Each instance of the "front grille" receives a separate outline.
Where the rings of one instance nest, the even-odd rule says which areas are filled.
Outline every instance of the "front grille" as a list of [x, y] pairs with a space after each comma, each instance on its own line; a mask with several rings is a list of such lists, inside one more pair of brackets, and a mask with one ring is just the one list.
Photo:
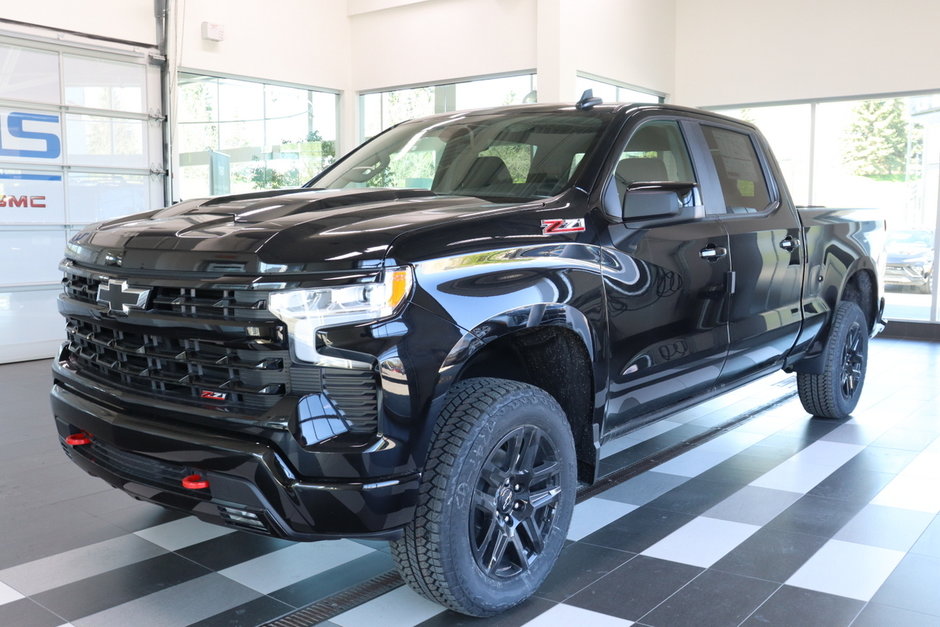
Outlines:
[[[270, 319], [270, 315], [266, 309], [266, 292], [244, 289], [175, 287], [157, 286], [152, 289], [151, 311], [189, 317], [208, 318], [230, 320], [247, 320]], [[66, 295], [75, 300], [87, 303], [96, 303], [98, 290], [103, 281], [100, 277], [84, 276], [73, 274], [64, 278], [63, 285]]]
[[352, 431], [367, 432], [376, 430], [378, 408], [375, 377], [372, 372], [292, 365], [288, 346], [279, 322], [266, 308], [267, 291], [210, 286], [168, 287], [152, 280], [134, 280], [129, 283], [150, 289], [152, 295], [146, 311], [134, 311], [132, 316], [111, 315], [100, 319], [91, 315], [91, 307], [96, 307], [98, 287], [110, 277], [83, 274], [67, 268], [63, 286], [67, 299], [90, 305], [88, 315], [71, 307], [67, 315], [67, 358], [69, 366], [86, 377], [110, 386], [175, 403], [189, 404], [225, 412], [258, 415], [275, 406], [285, 395], [326, 394]]
[[335, 405], [342, 413], [347, 422], [351, 423], [355, 431], [357, 425], [368, 424], [377, 411], [377, 389], [374, 376], [371, 371], [362, 371], [339, 369], [323, 369], [322, 380], [322, 387], [326, 390], [326, 394]]
[[287, 392], [289, 353], [286, 348], [253, 350], [230, 347], [219, 341], [176, 336], [158, 328], [127, 327], [115, 328], [96, 322], [69, 316], [67, 326], [69, 363], [75, 370], [133, 391], [203, 404], [209, 403], [220, 408], [247, 410], [262, 410], [270, 408]]

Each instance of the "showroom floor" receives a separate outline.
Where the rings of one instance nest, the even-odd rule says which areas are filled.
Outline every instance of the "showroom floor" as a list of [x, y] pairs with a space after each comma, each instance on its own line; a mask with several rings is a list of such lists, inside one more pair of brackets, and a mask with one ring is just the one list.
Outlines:
[[[485, 624], [512, 625], [758, 625], [940, 625], [940, 354], [940, 344], [880, 339], [873, 342], [869, 378], [860, 408], [851, 421], [811, 421], [792, 396], [792, 378], [759, 383], [645, 428], [606, 448], [607, 465], [639, 462], [647, 470], [579, 504], [561, 561], [535, 598], [507, 614], [488, 621], [471, 620], [441, 609], [402, 586], [331, 618], [329, 625], [366, 626]], [[349, 541], [297, 544], [216, 527], [134, 500], [77, 470], [60, 450], [47, 405], [49, 361], [0, 366], [3, 436], [0, 447], [0, 626], [256, 625], [388, 571], [393, 566], [384, 544]], [[659, 452], [763, 404], [769, 408], [658, 466]]]

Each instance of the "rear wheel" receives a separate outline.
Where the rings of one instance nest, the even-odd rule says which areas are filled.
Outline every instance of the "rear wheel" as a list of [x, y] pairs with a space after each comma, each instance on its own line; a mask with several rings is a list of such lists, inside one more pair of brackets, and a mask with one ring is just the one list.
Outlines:
[[824, 366], [820, 374], [803, 373], [797, 374], [798, 392], [804, 409], [815, 416], [829, 418], [845, 418], [856, 408], [862, 390], [867, 364], [868, 334], [867, 319], [856, 303], [845, 301], [838, 305], [823, 353]]
[[470, 379], [456, 385], [439, 418], [422, 481], [415, 519], [405, 529], [403, 538], [392, 543], [392, 554], [405, 581], [421, 594], [455, 611], [474, 616], [486, 616], [501, 612], [527, 599], [544, 581], [563, 547], [575, 501], [576, 471], [573, 438], [562, 408], [549, 394], [531, 385], [500, 379]]

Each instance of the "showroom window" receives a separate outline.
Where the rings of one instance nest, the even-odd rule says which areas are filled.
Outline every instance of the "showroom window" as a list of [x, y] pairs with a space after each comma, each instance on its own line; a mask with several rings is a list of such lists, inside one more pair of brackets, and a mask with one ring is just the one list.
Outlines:
[[600, 97], [606, 103], [618, 102], [625, 103], [664, 103], [664, 95], [614, 81], [583, 73], [578, 73], [575, 98], [580, 98], [585, 90], [592, 89], [594, 97]]
[[835, 207], [873, 207], [881, 210], [888, 224], [886, 295], [886, 318], [895, 320], [940, 321], [935, 276], [938, 188], [940, 184], [940, 93], [887, 98], [822, 101], [795, 104], [721, 108], [716, 111], [755, 123], [767, 137], [778, 159], [796, 204]]
[[50, 357], [64, 337], [64, 326], [56, 307], [56, 297], [61, 290], [59, 265], [67, 237], [88, 223], [157, 208], [164, 204], [163, 127], [158, 66], [149, 62], [146, 52], [116, 45], [104, 52], [98, 44], [91, 48], [26, 40], [4, 35], [0, 39], [0, 265], [0, 362]]
[[330, 92], [259, 82], [181, 73], [179, 77], [178, 142], [180, 157], [180, 191], [182, 199], [301, 185], [336, 159], [338, 94]]
[[367, 93], [360, 94], [360, 140], [364, 140], [399, 122], [436, 113], [469, 109], [536, 102], [536, 74], [522, 74], [517, 75]]

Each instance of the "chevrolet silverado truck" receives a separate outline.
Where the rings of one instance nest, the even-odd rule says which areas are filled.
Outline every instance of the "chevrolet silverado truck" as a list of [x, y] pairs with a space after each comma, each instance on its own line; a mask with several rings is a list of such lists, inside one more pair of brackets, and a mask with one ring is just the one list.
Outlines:
[[388, 539], [403, 578], [421, 594], [459, 612], [483, 617], [523, 601], [541, 585], [563, 547], [578, 486], [596, 481], [600, 445], [633, 429], [778, 370], [795, 372], [802, 404], [812, 416], [842, 418], [854, 410], [865, 379], [868, 339], [882, 329], [884, 224], [871, 210], [795, 209], [768, 145], [754, 126], [708, 112], [665, 105], [609, 105], [587, 95], [575, 105], [527, 105], [438, 115], [397, 125], [366, 142], [301, 187], [202, 199], [89, 226], [68, 241], [59, 309], [67, 322], [67, 339], [53, 365], [52, 411], [64, 450], [78, 466], [135, 497], [233, 528], [295, 540], [350, 538]]

